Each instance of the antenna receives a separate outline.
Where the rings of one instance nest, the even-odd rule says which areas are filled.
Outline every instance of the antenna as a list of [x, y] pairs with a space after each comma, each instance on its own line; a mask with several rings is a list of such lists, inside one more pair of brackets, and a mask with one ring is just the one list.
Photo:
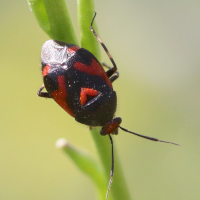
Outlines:
[[156, 138], [146, 136], [138, 134], [134, 132], [132, 132], [120, 126], [119, 127], [119, 128], [126, 132], [128, 132], [137, 136], [150, 140], [159, 142], [168, 143], [175, 145], [181, 146], [180, 145], [172, 142], [160, 140]]
[[114, 156], [113, 141], [111, 136], [109, 133], [108, 137], [109, 135], [111, 146], [111, 165], [110, 178], [108, 187], [106, 195], [106, 200], [108, 198], [109, 192], [112, 184], [114, 173]]

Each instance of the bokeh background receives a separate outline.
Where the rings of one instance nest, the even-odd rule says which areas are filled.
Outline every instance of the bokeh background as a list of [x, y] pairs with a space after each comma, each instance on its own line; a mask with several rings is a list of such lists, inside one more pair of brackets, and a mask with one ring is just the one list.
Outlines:
[[[200, 194], [200, 72], [200, 1], [194, 0], [171, 0], [167, 1], [147, 0], [96, 0], [96, 10], [98, 14], [96, 19], [101, 37], [111, 52], [119, 68], [120, 78], [113, 84], [119, 99], [117, 115], [123, 118], [123, 127], [141, 134], [179, 143], [180, 147], [167, 144], [151, 142], [120, 131], [119, 135], [115, 137], [115, 144], [132, 198], [136, 200], [199, 200]], [[26, 1], [0, 0], [0, 34], [1, 38], [0, 47], [0, 85], [1, 89], [0, 120], [0, 200], [7, 200], [49, 200], [84, 199], [91, 200], [95, 199], [94, 187], [89, 179], [77, 169], [68, 157], [55, 147], [56, 140], [63, 137], [79, 148], [85, 149], [98, 159], [94, 145], [87, 127], [78, 123], [51, 100], [47, 100], [37, 97], [36, 93], [42, 82], [40, 70], [40, 54], [41, 46], [48, 37], [40, 28], [28, 6]], [[77, 35], [79, 35], [76, 13], [76, 1], [67, 0], [68, 7]], [[102, 49], [102, 61], [110, 62]]]

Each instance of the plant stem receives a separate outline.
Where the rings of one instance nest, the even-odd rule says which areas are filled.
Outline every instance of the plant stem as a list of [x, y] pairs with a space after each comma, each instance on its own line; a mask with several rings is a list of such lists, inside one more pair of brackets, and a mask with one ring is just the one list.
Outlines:
[[29, 5], [35, 16], [41, 28], [48, 34], [51, 39], [59, 40], [64, 42], [78, 45], [77, 39], [74, 31], [73, 28], [69, 14], [67, 9], [65, 0], [28, 0]]
[[[78, 0], [78, 16], [79, 24], [81, 31], [81, 46], [85, 48], [94, 54], [100, 62], [100, 56], [99, 43], [89, 29], [91, 21], [94, 15], [95, 10], [94, 7], [94, 1], [92, 0]], [[94, 128], [91, 130], [91, 134], [95, 143], [101, 161], [105, 172], [105, 175], [107, 178], [108, 183], [110, 178], [111, 162], [111, 146], [110, 141], [108, 136], [104, 137], [100, 135], [100, 128]], [[130, 196], [128, 190], [117, 155], [116, 150], [115, 151], [115, 173], [112, 186], [111, 185], [111, 190], [110, 192], [112, 196], [108, 198], [111, 199], [112, 197], [116, 200], [120, 200], [124, 199], [126, 200], [130, 200]], [[95, 30], [97, 33], [97, 29], [95, 23], [94, 26]]]

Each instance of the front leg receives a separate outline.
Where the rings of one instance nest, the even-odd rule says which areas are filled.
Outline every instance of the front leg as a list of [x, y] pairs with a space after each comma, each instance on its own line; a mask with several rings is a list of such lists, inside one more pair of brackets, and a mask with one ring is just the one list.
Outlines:
[[103, 66], [109, 69], [110, 70], [106, 71], [106, 73], [111, 82], [114, 82], [119, 76], [119, 72], [117, 71], [113, 71], [113, 68], [108, 65], [104, 62], [102, 62], [102, 66]]
[[50, 98], [52, 98], [48, 92], [43, 92], [41, 91], [45, 88], [44, 84], [43, 84], [38, 91], [37, 94], [39, 97]]

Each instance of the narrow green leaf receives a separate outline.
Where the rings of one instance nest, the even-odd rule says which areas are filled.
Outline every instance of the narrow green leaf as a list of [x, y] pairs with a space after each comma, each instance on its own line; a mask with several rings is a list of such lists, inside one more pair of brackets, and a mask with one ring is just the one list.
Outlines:
[[28, 0], [29, 4], [30, 7], [36, 17], [37, 20], [41, 28], [48, 34], [50, 38], [62, 41], [64, 42], [78, 45], [77, 39], [74, 31], [73, 28], [69, 14], [67, 9], [65, 0]]
[[49, 35], [50, 38], [52, 38], [52, 34], [51, 32], [48, 18], [45, 6], [43, 2], [43, 0], [28, 0], [28, 4], [30, 8], [30, 9], [34, 14], [37, 20], [39, 25], [47, 35]]
[[99, 200], [104, 200], [105, 198], [106, 186], [106, 182], [103, 170], [99, 163], [95, 160], [87, 153], [81, 150], [76, 148], [73, 146], [68, 142], [65, 139], [61, 138], [56, 142], [56, 146], [57, 148], [61, 148], [72, 160], [81, 171], [86, 174], [92, 179], [96, 186], [97, 187], [98, 197]]

